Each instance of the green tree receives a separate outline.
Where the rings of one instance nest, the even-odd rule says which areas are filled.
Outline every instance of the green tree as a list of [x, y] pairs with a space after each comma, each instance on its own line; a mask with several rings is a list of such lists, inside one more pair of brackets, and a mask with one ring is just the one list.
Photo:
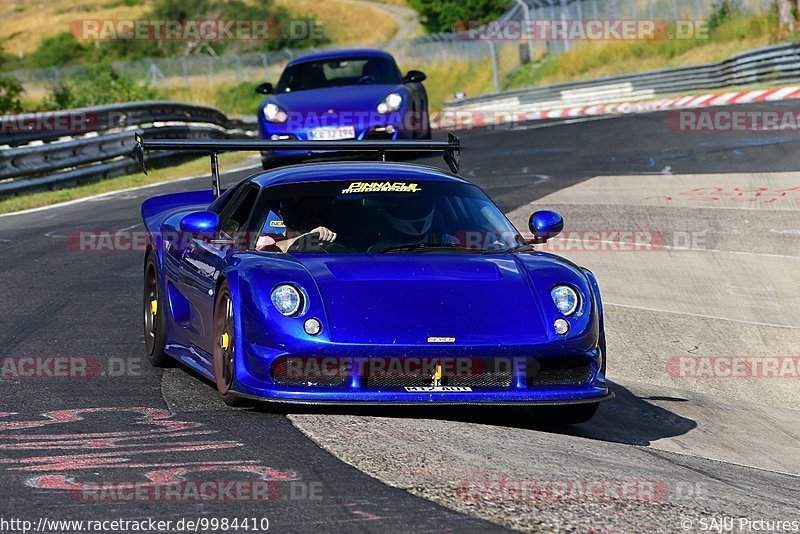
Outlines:
[[62, 32], [53, 36], [43, 39], [37, 48], [30, 56], [31, 62], [34, 67], [43, 68], [83, 62], [87, 54], [87, 47], [76, 40], [74, 36], [67, 32]]
[[496, 19], [508, 9], [512, 2], [508, 0], [408, 0], [409, 5], [419, 13], [422, 25], [431, 33], [450, 32], [469, 29], [471, 23], [480, 22], [486, 22]]
[[[0, 74], [0, 114], [15, 113], [21, 112], [23, 108], [20, 96], [24, 93], [24, 88], [21, 82], [15, 77], [5, 74]], [[10, 61], [0, 46], [0, 70], [6, 70]]]

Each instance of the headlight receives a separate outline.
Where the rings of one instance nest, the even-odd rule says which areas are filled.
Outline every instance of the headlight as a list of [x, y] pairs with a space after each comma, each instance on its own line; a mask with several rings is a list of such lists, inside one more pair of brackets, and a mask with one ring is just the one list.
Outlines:
[[401, 95], [397, 93], [392, 93], [385, 98], [377, 107], [377, 111], [381, 114], [396, 111], [401, 107], [403, 100]]
[[574, 313], [577, 309], [580, 303], [579, 297], [576, 291], [572, 287], [564, 285], [557, 285], [551, 291], [551, 296], [558, 309], [563, 315], [568, 316]]
[[267, 121], [275, 123], [281, 123], [286, 122], [287, 118], [287, 114], [282, 110], [274, 103], [269, 103], [264, 107], [263, 112], [264, 116]]
[[279, 312], [286, 316], [292, 316], [297, 314], [303, 310], [304, 306], [304, 298], [300, 291], [294, 286], [287, 284], [282, 284], [275, 287], [272, 291], [271, 296], [271, 300], [273, 304]]

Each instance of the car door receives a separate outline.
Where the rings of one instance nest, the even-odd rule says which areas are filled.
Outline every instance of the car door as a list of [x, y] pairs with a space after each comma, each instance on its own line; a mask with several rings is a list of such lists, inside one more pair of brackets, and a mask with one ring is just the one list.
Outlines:
[[[228, 257], [239, 249], [248, 248], [251, 231], [248, 224], [251, 219], [260, 188], [257, 184], [250, 183], [241, 188], [230, 201], [220, 211], [220, 231], [217, 239], [208, 240], [194, 239], [189, 243], [181, 258], [179, 269], [178, 288], [190, 303], [192, 328], [188, 332], [191, 344], [209, 354], [212, 350], [213, 320], [213, 306], [217, 279], [227, 266]], [[208, 366], [211, 362], [197, 362]]]

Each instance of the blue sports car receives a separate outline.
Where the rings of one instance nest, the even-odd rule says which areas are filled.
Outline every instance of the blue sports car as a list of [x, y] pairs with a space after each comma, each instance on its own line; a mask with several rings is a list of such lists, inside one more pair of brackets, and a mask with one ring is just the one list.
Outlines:
[[[144, 265], [143, 313], [147, 355], [159, 367], [176, 359], [215, 382], [220, 396], [229, 405], [252, 399], [309, 403], [470, 404], [531, 405], [538, 416], [557, 423], [578, 423], [593, 417], [599, 401], [611, 397], [605, 379], [605, 341], [600, 293], [593, 273], [560, 257], [535, 250], [481, 189], [454, 173], [411, 163], [351, 162], [306, 163], [255, 174], [223, 192], [219, 188], [216, 153], [225, 150], [270, 150], [276, 141], [143, 140], [137, 136], [137, 154], [144, 169], [144, 149], [211, 151], [214, 189], [157, 196], [144, 202], [141, 213], [150, 238]], [[311, 144], [348, 151], [442, 151], [451, 169], [458, 170], [459, 142], [452, 134], [449, 141], [293, 142], [288, 146], [299, 150]], [[542, 243], [562, 230], [564, 221], [555, 212], [539, 211], [529, 218], [534, 243]]]
[[[411, 70], [403, 77], [392, 55], [379, 50], [349, 50], [324, 52], [296, 58], [287, 65], [276, 86], [266, 82], [260, 85], [255, 90], [267, 96], [257, 111], [261, 137], [268, 140], [373, 140], [428, 139], [431, 135], [429, 120], [427, 95], [422, 82], [427, 78], [423, 72]], [[311, 151], [274, 150], [262, 152], [262, 162], [265, 169], [276, 167], [290, 159], [301, 159], [312, 155]]]

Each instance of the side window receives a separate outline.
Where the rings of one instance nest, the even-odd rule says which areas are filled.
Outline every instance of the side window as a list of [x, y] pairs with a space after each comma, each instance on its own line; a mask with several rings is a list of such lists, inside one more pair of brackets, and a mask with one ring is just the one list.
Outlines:
[[252, 184], [245, 187], [229, 204], [224, 207], [220, 216], [221, 227], [220, 236], [223, 239], [237, 239], [240, 232], [246, 230], [246, 224], [249, 219], [254, 207], [259, 190], [257, 185]]
[[243, 187], [243, 182], [228, 189], [209, 206], [208, 210], [221, 214], [230, 206], [232, 202]]

